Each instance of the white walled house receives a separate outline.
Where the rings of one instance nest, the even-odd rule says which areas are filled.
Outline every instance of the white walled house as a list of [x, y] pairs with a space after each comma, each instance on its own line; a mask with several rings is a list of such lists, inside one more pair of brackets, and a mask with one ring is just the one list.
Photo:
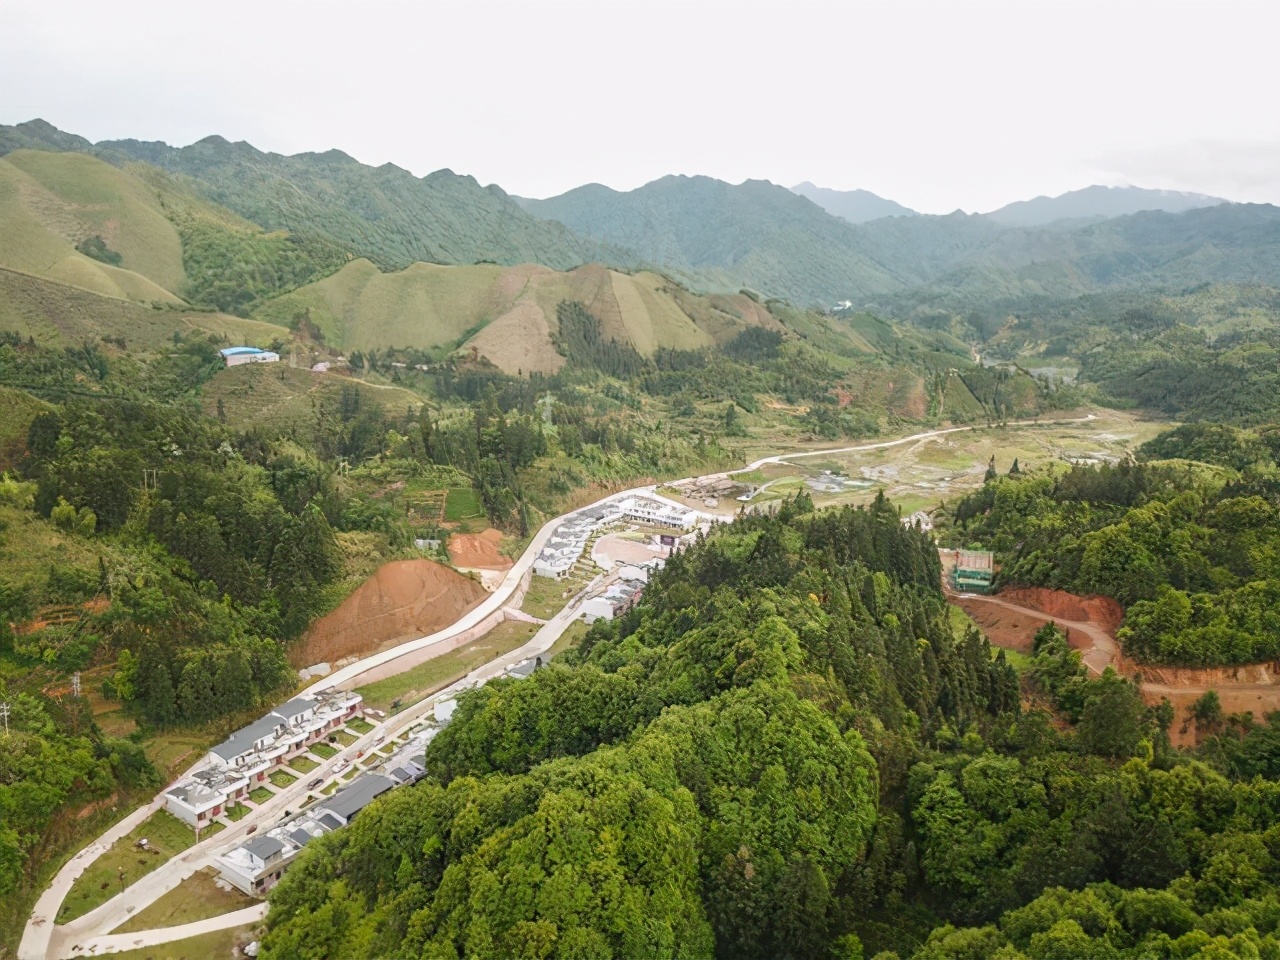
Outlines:
[[186, 780], [177, 784], [165, 792], [165, 809], [179, 819], [196, 829], [203, 828], [224, 812], [225, 808], [247, 795], [249, 788], [248, 778], [235, 772], [205, 769], [198, 771]]
[[582, 604], [582, 611], [588, 624], [598, 619], [612, 620], [624, 613], [637, 602], [642, 591], [642, 585], [623, 581], [614, 584], [608, 588], [604, 594], [589, 599]]
[[[281, 877], [285, 869], [312, 839], [349, 824], [356, 815], [378, 797], [400, 784], [400, 779], [377, 773], [367, 773], [357, 778], [322, 804], [301, 813], [261, 835], [249, 839], [216, 859], [221, 877], [241, 891], [252, 896], [263, 896]], [[417, 765], [412, 770], [406, 769], [407, 783], [420, 774]]]
[[277, 353], [250, 346], [235, 346], [222, 349], [219, 352], [223, 359], [226, 367], [231, 367], [253, 363], [270, 363], [277, 362], [281, 359]]

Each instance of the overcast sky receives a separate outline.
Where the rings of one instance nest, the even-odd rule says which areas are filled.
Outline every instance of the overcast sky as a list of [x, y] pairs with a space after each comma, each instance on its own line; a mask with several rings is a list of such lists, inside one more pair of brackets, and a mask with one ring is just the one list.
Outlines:
[[0, 123], [39, 118], [94, 140], [131, 137], [185, 145], [213, 133], [282, 153], [340, 148], [365, 163], [393, 162], [421, 176], [444, 166], [521, 195], [546, 197], [590, 181], [628, 190], [670, 172], [868, 189], [925, 212], [985, 211], [1014, 200], [1103, 182], [1189, 190], [1240, 200], [1280, 202], [1280, 3], [912, 3], [467, 3], [67, 2], [0, 0]]

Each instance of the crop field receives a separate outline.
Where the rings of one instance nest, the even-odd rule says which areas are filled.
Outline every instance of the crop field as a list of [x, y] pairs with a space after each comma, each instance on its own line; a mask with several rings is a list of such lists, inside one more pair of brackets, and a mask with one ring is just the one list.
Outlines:
[[[977, 429], [864, 452], [799, 458], [763, 467], [761, 473], [769, 485], [752, 503], [763, 504], [806, 490], [818, 506], [868, 502], [882, 492], [900, 506], [904, 514], [932, 509], [944, 500], [953, 499], [981, 485], [992, 456], [998, 472], [1007, 473], [1016, 459], [1021, 470], [1053, 463], [1065, 467], [1072, 462], [1114, 462], [1171, 424], [1165, 421], [1145, 419], [1131, 413], [1094, 409], [1095, 420], [1078, 423], [1051, 423]], [[1084, 413], [1064, 415], [1063, 420], [1084, 417]]]
[[448, 490], [444, 508], [444, 520], [454, 522], [484, 516], [484, 511], [478, 493], [472, 488], [452, 488]]

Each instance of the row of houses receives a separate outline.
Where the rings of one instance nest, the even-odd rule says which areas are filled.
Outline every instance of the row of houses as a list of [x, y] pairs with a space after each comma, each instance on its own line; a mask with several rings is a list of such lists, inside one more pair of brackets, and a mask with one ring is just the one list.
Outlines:
[[612, 500], [569, 515], [555, 529], [535, 560], [534, 571], [538, 575], [555, 579], [565, 578], [582, 555], [588, 541], [596, 531], [620, 522], [633, 522], [683, 532], [693, 529], [698, 520], [698, 513], [687, 508], [648, 497], [632, 496]]
[[624, 564], [617, 568], [617, 580], [601, 594], [585, 601], [582, 606], [583, 615], [589, 624], [598, 619], [612, 620], [621, 615], [638, 603], [652, 572], [660, 569], [666, 562], [660, 557], [640, 564]]
[[419, 755], [383, 765], [387, 772], [368, 772], [360, 775], [323, 802], [290, 817], [280, 824], [216, 858], [220, 876], [234, 887], [251, 896], [262, 896], [279, 880], [284, 871], [313, 839], [350, 824], [356, 815], [380, 796], [397, 786], [413, 783], [425, 775], [425, 755]]
[[[221, 878], [250, 896], [262, 896], [279, 880], [285, 870], [313, 839], [350, 824], [357, 815], [379, 797], [398, 786], [414, 784], [425, 775], [425, 750], [434, 736], [449, 723], [456, 707], [456, 699], [449, 696], [434, 703], [434, 722], [429, 722], [410, 737], [405, 745], [390, 755], [376, 771], [364, 772], [327, 799], [286, 818], [279, 824], [216, 858]], [[541, 657], [507, 667], [505, 674], [516, 679], [526, 678], [541, 666]]]
[[165, 807], [172, 814], [196, 829], [207, 826], [228, 806], [247, 796], [254, 784], [265, 780], [272, 769], [300, 754], [343, 726], [354, 717], [363, 700], [359, 693], [335, 690], [313, 695], [299, 695], [233, 734], [212, 748], [201, 767], [165, 792]]

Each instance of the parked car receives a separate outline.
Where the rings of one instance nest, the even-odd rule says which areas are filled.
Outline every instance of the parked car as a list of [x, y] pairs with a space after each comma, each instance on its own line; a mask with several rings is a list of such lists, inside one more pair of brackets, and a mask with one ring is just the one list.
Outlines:
[[317, 778], [308, 785], [308, 789], [312, 790], [316, 789], [323, 784], [325, 778]]
[[259, 825], [255, 824], [251, 825], [247, 831], [247, 835], [254, 833], [257, 829]]

